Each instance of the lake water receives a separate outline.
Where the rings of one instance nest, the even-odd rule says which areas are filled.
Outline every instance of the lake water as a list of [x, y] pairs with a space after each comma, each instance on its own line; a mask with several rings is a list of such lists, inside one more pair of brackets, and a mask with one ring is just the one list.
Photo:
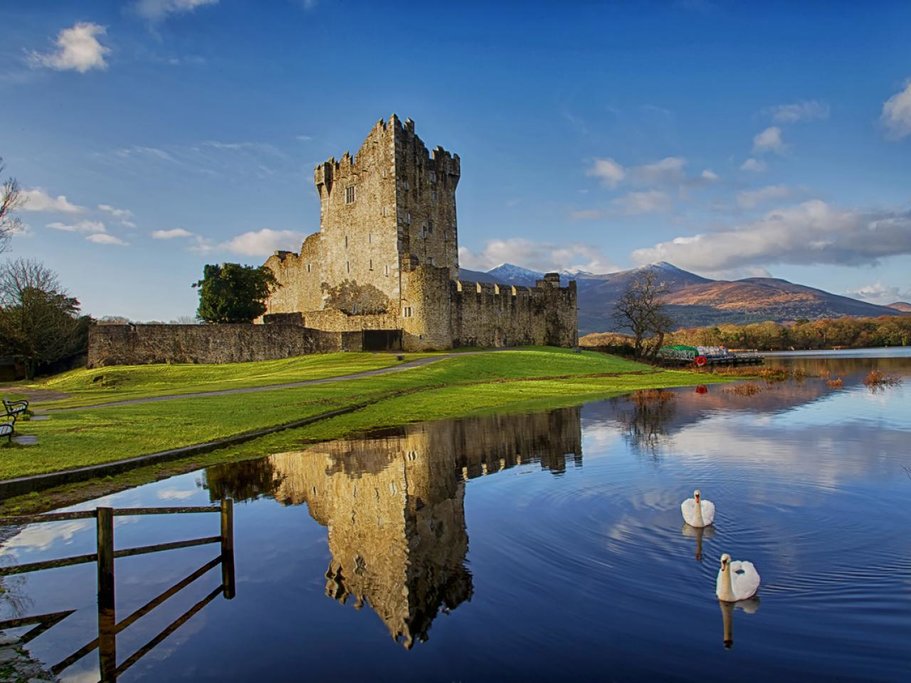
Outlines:
[[[417, 424], [178, 476], [78, 506], [204, 505], [227, 496], [235, 499], [235, 597], [217, 594], [222, 574], [215, 568], [118, 634], [116, 663], [129, 663], [119, 681], [329, 680], [448, 681], [503, 680], [812, 680], [911, 681], [911, 354], [890, 349], [886, 354], [786, 354], [768, 361], [802, 368], [807, 377], [801, 382], [756, 383], [757, 392], [717, 385], [615, 399], [546, 413]], [[96, 568], [94, 563], [4, 578], [0, 595], [0, 619], [70, 610], [75, 612], [29, 642], [28, 651], [49, 668], [97, 636]], [[202, 546], [116, 560], [117, 619], [134, 611], [217, 555], [217, 546]], [[0, 565], [95, 552], [94, 520], [75, 520], [6, 530]], [[118, 548], [218, 534], [218, 515], [118, 518], [114, 531]], [[723, 607], [713, 593], [721, 553], [753, 562], [763, 578], [758, 600]], [[683, 525], [678, 506], [697, 487], [718, 506], [715, 525], [701, 533]], [[61, 672], [64, 681], [98, 680], [99, 656], [95, 650]], [[871, 390], [861, 380], [876, 367], [905, 382]]]

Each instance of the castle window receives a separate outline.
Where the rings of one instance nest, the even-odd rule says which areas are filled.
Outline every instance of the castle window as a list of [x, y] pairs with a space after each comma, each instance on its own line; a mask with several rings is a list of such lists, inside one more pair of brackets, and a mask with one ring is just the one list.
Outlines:
[[434, 257], [428, 257], [427, 261], [429, 266], [435, 266]]
[[430, 234], [434, 233], [433, 232], [433, 224], [432, 220], [428, 219], [427, 226], [427, 232]]
[[407, 318], [412, 317], [413, 313], [413, 310], [411, 306], [407, 306], [403, 307], [403, 317]]
[[369, 262], [369, 270], [372, 271], [373, 271], [373, 266], [372, 259], [370, 259]]
[[430, 171], [429, 174], [430, 181], [431, 183], [435, 183], [437, 179], [435, 171]]
[[355, 186], [347, 186], [345, 192], [345, 204], [351, 204], [355, 202], [356, 195], [355, 194]]
[[390, 268], [388, 264], [384, 266], [384, 275], [388, 277], [390, 274]]
[[428, 230], [426, 225], [422, 225], [420, 235], [422, 238], [426, 238]]
[[348, 237], [349, 236], [345, 235], [344, 242], [345, 247], [347, 250], [348, 246]]
[[371, 244], [372, 244], [372, 233], [368, 233], [368, 243]]
[[409, 225], [411, 224], [412, 220], [411, 213], [406, 211], [405, 216], [405, 223]]
[[350, 262], [348, 261], [346, 261], [346, 272], [350, 273]]
[[311, 263], [307, 263], [306, 265], [306, 269], [308, 273], [311, 272]]

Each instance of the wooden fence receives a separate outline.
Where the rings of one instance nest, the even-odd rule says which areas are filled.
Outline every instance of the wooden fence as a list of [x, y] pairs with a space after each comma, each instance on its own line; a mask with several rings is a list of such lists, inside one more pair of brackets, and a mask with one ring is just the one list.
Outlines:
[[[97, 562], [98, 636], [53, 666], [49, 671], [57, 675], [96, 649], [99, 653], [100, 678], [103, 683], [113, 682], [129, 668], [220, 594], [227, 600], [235, 596], [233, 532], [233, 501], [225, 498], [219, 506], [144, 508], [120, 508], [100, 507], [93, 510], [0, 518], [0, 526], [12, 526], [92, 518], [96, 519], [97, 552], [65, 558], [0, 567], [0, 577], [93, 562]], [[220, 554], [118, 622], [115, 607], [115, 559], [214, 543], [220, 543]], [[120, 516], [175, 514], [193, 514], [198, 513], [220, 513], [220, 535], [117, 550], [114, 543], [114, 518]], [[221, 565], [221, 584], [118, 665], [116, 641], [119, 633], [188, 586], [218, 565]], [[21, 637], [20, 642], [26, 644], [69, 616], [76, 610], [65, 611], [0, 621], [0, 631], [30, 625], [35, 626]]]

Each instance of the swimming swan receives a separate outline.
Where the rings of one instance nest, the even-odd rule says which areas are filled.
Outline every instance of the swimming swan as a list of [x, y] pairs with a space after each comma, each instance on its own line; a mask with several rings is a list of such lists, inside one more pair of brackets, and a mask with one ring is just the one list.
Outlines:
[[715, 505], [711, 502], [701, 498], [701, 493], [698, 489], [694, 491], [694, 497], [685, 500], [681, 505], [681, 512], [686, 523], [694, 527], [703, 527], [713, 524], [715, 513]]
[[716, 595], [718, 599], [727, 602], [734, 602], [748, 599], [757, 593], [760, 583], [760, 576], [751, 562], [743, 561], [732, 561], [730, 555], [726, 553], [721, 556], [721, 565], [716, 582]]

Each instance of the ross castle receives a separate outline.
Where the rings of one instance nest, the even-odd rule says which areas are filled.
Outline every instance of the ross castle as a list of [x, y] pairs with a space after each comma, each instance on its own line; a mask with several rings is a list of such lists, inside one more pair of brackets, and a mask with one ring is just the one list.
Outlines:
[[320, 231], [306, 238], [299, 254], [279, 250], [265, 262], [281, 285], [269, 298], [263, 323], [295, 323], [315, 330], [347, 334], [346, 347], [370, 350], [423, 350], [470, 346], [496, 347], [522, 345], [574, 346], [577, 342], [576, 283], [562, 289], [557, 273], [548, 274], [533, 288], [461, 281], [459, 271], [455, 190], [460, 178], [460, 158], [437, 146], [431, 154], [416, 133], [410, 118], [403, 123], [394, 115], [387, 121], [379, 120], [353, 158], [348, 152], [339, 161], [332, 158], [316, 167], [314, 180], [320, 197]]
[[320, 231], [306, 238], [299, 254], [280, 250], [265, 262], [281, 285], [270, 297], [260, 324], [178, 325], [93, 325], [89, 331], [87, 367], [125, 364], [247, 362], [342, 350], [434, 350], [460, 346], [577, 345], [576, 282], [562, 289], [558, 273], [549, 273], [532, 288], [460, 280], [455, 193], [460, 176], [460, 158], [438, 147], [430, 154], [414, 130], [414, 122], [395, 117], [377, 123], [353, 159], [347, 152], [338, 162], [333, 158], [315, 168], [315, 181], [320, 197]]

